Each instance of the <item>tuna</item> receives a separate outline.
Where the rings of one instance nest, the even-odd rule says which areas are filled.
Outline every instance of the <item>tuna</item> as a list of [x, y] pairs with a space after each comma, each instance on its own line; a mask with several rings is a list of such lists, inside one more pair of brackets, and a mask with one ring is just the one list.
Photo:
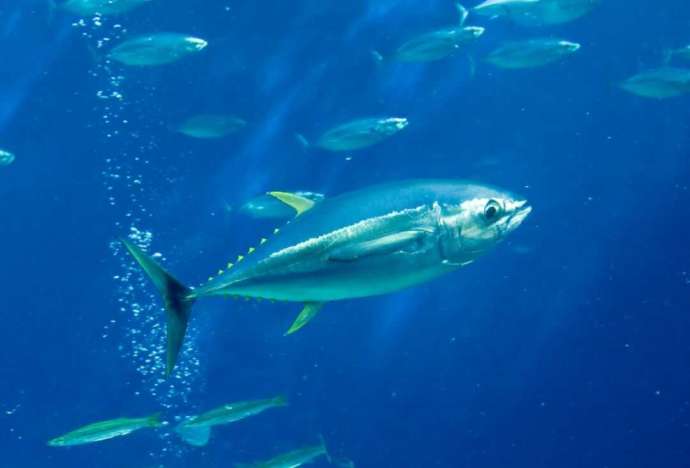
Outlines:
[[200, 114], [188, 118], [175, 128], [180, 133], [190, 137], [202, 139], [213, 139], [222, 138], [230, 134], [235, 133], [243, 129], [247, 124], [245, 120], [239, 117], [231, 115], [215, 114]]
[[[380, 185], [330, 198], [299, 214], [269, 239], [263, 238], [258, 245], [224, 266], [202, 286], [193, 289], [186, 287], [129, 240], [122, 241], [162, 295], [166, 306], [168, 339], [166, 374], [173, 370], [188, 324], [192, 307], [197, 300], [212, 296], [266, 299], [304, 303], [304, 308], [291, 328], [300, 328], [310, 321], [327, 302], [387, 294], [423, 283], [466, 266], [494, 248], [497, 244], [521, 225], [531, 210], [526, 201], [505, 191], [474, 183], [454, 180], [409, 180]], [[293, 202], [280, 191], [273, 195], [287, 203]]]
[[159, 33], [140, 36], [127, 40], [113, 48], [107, 56], [112, 59], [125, 65], [143, 67], [164, 65], [178, 61], [188, 56], [199, 52], [206, 48], [208, 44], [204, 39], [176, 33]]
[[662, 67], [644, 71], [627, 79], [620, 84], [621, 88], [631, 93], [641, 97], [660, 99], [675, 97], [690, 93], [690, 69], [670, 67]]
[[514, 69], [531, 68], [540, 67], [557, 61], [576, 52], [581, 46], [577, 43], [556, 39], [544, 38], [521, 41], [508, 42], [496, 49], [487, 56], [486, 61], [499, 68]]
[[211, 428], [215, 426], [233, 423], [261, 413], [272, 408], [282, 407], [287, 405], [287, 400], [282, 395], [274, 398], [263, 400], [244, 401], [234, 403], [226, 404], [197, 416], [189, 418], [177, 427], [176, 431], [180, 437], [188, 443], [195, 446], [204, 446], [209, 442]]
[[142, 418], [121, 418], [103, 421], [90, 424], [53, 439], [48, 442], [48, 446], [59, 447], [89, 444], [127, 435], [135, 431], [146, 428], [156, 428], [162, 425], [159, 418], [159, 414], [155, 414], [151, 416]]
[[[396, 134], [408, 126], [409, 122], [406, 118], [394, 117], [386, 118], [367, 118], [356, 120], [339, 125], [323, 134], [316, 142], [313, 146], [326, 150], [334, 152], [339, 152], [356, 150], [365, 148], [379, 143]], [[302, 135], [296, 135], [305, 148], [313, 145]]]

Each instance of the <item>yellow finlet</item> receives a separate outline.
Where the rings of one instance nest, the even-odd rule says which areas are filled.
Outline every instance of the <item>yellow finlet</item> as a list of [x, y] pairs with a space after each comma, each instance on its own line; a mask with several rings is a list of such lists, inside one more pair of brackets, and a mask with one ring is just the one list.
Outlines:
[[229, 262], [227, 265], [227, 269], [231, 269], [234, 265], [233, 263]]
[[293, 193], [275, 191], [267, 193], [295, 210], [298, 216], [311, 209], [315, 204], [315, 202], [309, 199]]
[[260, 243], [260, 245], [262, 245], [266, 243], [267, 241], [267, 239], [265, 238], [261, 238]]
[[223, 270], [218, 270], [218, 271], [217, 275], [219, 276], [223, 274]]
[[250, 247], [248, 250], [248, 254], [252, 254], [255, 250], [255, 248], [254, 247]]
[[240, 255], [238, 255], [237, 260], [237, 262], [241, 262], [244, 258], [244, 256]]
[[273, 232], [273, 234], [277, 234], [281, 231], [280, 230], [279, 228], [275, 228]]

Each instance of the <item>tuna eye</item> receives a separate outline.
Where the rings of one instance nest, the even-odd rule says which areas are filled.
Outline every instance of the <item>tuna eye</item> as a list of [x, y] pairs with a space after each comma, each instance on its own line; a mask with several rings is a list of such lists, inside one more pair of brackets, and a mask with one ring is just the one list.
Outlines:
[[487, 221], [491, 222], [495, 220], [498, 216], [499, 212], [501, 208], [498, 202], [494, 200], [490, 200], [487, 204], [484, 210], [484, 216]]

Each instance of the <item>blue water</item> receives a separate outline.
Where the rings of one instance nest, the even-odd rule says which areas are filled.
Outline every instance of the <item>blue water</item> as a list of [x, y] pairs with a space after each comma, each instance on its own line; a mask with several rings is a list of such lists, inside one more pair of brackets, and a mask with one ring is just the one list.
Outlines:
[[[690, 97], [649, 101], [624, 92], [615, 84], [644, 68], [661, 64], [661, 50], [690, 43], [690, 6], [684, 1], [606, 0], [588, 16], [568, 24], [535, 30], [471, 17], [488, 32], [472, 49], [477, 72], [464, 54], [426, 65], [372, 64], [370, 49], [390, 50], [415, 33], [455, 22], [452, 1], [373, 0], [213, 1], [156, 1], [122, 17], [83, 20], [59, 11], [51, 15], [42, 0], [5, 0], [0, 7], [0, 146], [18, 155], [14, 165], [0, 168], [0, 467], [222, 467], [263, 458], [316, 442], [322, 433], [334, 455], [351, 459], [359, 467], [690, 467]], [[313, 322], [293, 337], [282, 337], [300, 305], [206, 299], [195, 308], [192, 330], [174, 379], [162, 381], [163, 311], [154, 291], [114, 241], [133, 233], [165, 258], [162, 263], [187, 283], [196, 284], [281, 224], [225, 210], [267, 190], [312, 190], [330, 196], [383, 181], [416, 177], [458, 177], [505, 187], [528, 198], [535, 211], [507, 242], [463, 271], [394, 295], [329, 304]], [[211, 42], [205, 53], [159, 69], [133, 69], [109, 63], [103, 56], [111, 44], [133, 34], [168, 30], [200, 35]], [[342, 121], [367, 115], [403, 115], [410, 119], [410, 128], [382, 144], [349, 154], [306, 151], [294, 140], [295, 131], [314, 136]], [[189, 449], [169, 433], [175, 419], [233, 401], [272, 396], [286, 393], [291, 406], [216, 430], [207, 448]], [[583, 43], [576, 55], [542, 69], [508, 71], [491, 68], [480, 59], [501, 41], [549, 34]], [[64, 449], [45, 446], [49, 439], [86, 423], [115, 417], [144, 415], [163, 410], [169, 427], [91, 445]], [[221, 140], [194, 140], [169, 131], [170, 124], [198, 112], [227, 112], [242, 116], [250, 123], [245, 131]]]

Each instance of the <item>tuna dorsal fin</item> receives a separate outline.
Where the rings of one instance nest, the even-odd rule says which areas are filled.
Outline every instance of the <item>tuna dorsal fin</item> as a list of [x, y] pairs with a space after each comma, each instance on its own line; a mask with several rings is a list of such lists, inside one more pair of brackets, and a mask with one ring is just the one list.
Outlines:
[[298, 216], [305, 212], [309, 210], [314, 206], [315, 202], [309, 199], [293, 193], [285, 192], [274, 191], [267, 193], [292, 208], [296, 211]]
[[303, 327], [313, 319], [320, 311], [325, 303], [319, 302], [309, 302], [305, 303], [304, 307], [300, 313], [291, 326], [285, 334], [285, 336], [295, 333]]

